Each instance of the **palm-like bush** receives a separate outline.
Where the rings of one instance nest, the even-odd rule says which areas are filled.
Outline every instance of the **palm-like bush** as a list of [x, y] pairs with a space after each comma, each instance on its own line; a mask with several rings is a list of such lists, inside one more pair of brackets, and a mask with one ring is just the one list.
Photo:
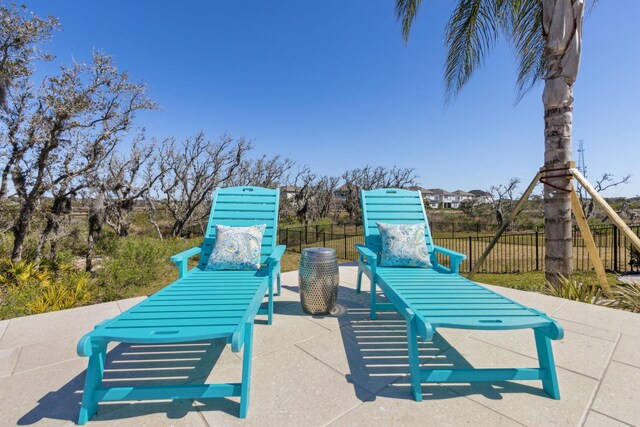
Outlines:
[[16, 287], [25, 286], [34, 282], [39, 283], [48, 282], [50, 278], [49, 273], [46, 269], [41, 269], [39, 263], [31, 262], [24, 260], [12, 262], [7, 260], [2, 262], [0, 265], [0, 287]]
[[619, 307], [633, 312], [640, 313], [640, 284], [619, 285], [615, 288], [617, 304], [618, 308]]
[[92, 297], [91, 288], [94, 282], [88, 273], [80, 272], [74, 272], [58, 278], [52, 283], [43, 284], [40, 295], [34, 300], [26, 306], [32, 314], [61, 310], [88, 304]]
[[571, 300], [581, 302], [592, 304], [600, 304], [603, 300], [603, 294], [602, 289], [598, 286], [593, 284], [580, 281], [572, 277], [565, 277], [559, 274], [558, 281], [561, 285], [559, 286], [554, 285], [548, 281], [545, 284], [545, 292], [546, 294]]

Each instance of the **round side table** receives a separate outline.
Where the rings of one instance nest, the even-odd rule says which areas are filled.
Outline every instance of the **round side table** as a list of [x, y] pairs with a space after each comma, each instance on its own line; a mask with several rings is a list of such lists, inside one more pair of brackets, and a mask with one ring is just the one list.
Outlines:
[[303, 249], [301, 256], [299, 270], [299, 284], [300, 296], [303, 309], [306, 313], [314, 315], [321, 314], [328, 314], [335, 308], [339, 282], [339, 272], [337, 258], [335, 249], [318, 247]]

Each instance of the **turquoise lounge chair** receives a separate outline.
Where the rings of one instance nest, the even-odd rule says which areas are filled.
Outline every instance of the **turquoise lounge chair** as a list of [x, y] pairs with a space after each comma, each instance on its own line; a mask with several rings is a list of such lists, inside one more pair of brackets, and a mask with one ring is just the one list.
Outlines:
[[[381, 189], [361, 192], [365, 245], [355, 245], [361, 256], [358, 265], [357, 292], [361, 289], [362, 274], [366, 275], [371, 281], [370, 318], [375, 319], [377, 310], [394, 309], [406, 319], [412, 395], [418, 401], [422, 400], [421, 384], [426, 381], [435, 383], [520, 380], [541, 380], [544, 391], [556, 400], [560, 398], [555, 366], [550, 340], [563, 338], [563, 329], [557, 322], [537, 310], [523, 306], [459, 275], [459, 265], [467, 256], [433, 245], [426, 214], [420, 192], [396, 189]], [[438, 369], [420, 368], [417, 340], [431, 341], [438, 328], [493, 330], [533, 329], [540, 368], [460, 369]], [[409, 224], [421, 223], [425, 225], [425, 237], [433, 266], [429, 268], [378, 267], [378, 257], [381, 251], [381, 241], [377, 226], [378, 222], [386, 223]], [[377, 304], [377, 287], [380, 288], [391, 304]], [[438, 263], [438, 256], [449, 258], [449, 267]]]
[[[285, 249], [282, 245], [276, 246], [279, 197], [279, 191], [256, 187], [233, 187], [215, 190], [208, 226], [203, 244], [174, 256], [170, 259], [178, 266], [179, 279], [115, 318], [102, 322], [80, 340], [77, 347], [78, 354], [89, 358], [78, 424], [85, 424], [96, 411], [99, 401], [117, 401], [173, 399], [190, 399], [240, 396], [239, 418], [244, 418], [248, 411], [251, 371], [253, 324], [257, 313], [267, 313], [269, 325], [273, 316], [273, 285], [275, 277], [280, 271], [280, 261]], [[244, 346], [242, 379], [240, 383], [125, 387], [103, 387], [102, 382], [108, 342], [146, 344], [183, 343], [224, 337], [234, 352], [239, 352]], [[215, 228], [218, 224], [234, 226], [266, 225], [261, 251], [263, 267], [257, 271], [209, 271], [205, 269], [215, 242]], [[188, 269], [188, 259], [200, 253], [200, 261], [196, 268]], [[267, 310], [259, 310], [265, 294], [268, 298]]]

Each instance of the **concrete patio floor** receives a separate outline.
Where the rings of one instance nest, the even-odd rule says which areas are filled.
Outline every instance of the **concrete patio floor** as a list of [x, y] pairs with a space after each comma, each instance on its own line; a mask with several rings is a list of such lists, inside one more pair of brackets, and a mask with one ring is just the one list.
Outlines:
[[[539, 382], [509, 382], [437, 385], [423, 385], [424, 402], [413, 402], [409, 391], [405, 324], [396, 313], [381, 314], [376, 322], [368, 319], [368, 281], [362, 294], [355, 294], [356, 267], [340, 267], [339, 312], [335, 315], [315, 318], [302, 312], [297, 291], [297, 272], [283, 274], [283, 294], [276, 298], [274, 324], [268, 327], [260, 317], [256, 325], [250, 409], [246, 420], [237, 419], [237, 399], [103, 404], [89, 425], [157, 426], [182, 425], [289, 425], [293, 426], [348, 425], [456, 425], [601, 426], [640, 425], [640, 315], [531, 293], [489, 286], [506, 296], [547, 313], [560, 321], [566, 332], [564, 339], [554, 343], [562, 401], [551, 400], [541, 390]], [[116, 315], [142, 299], [137, 298], [0, 322], [0, 425], [73, 425], [77, 416], [87, 359], [75, 356], [76, 341], [98, 322]], [[128, 384], [133, 380], [169, 383], [239, 381], [242, 353], [232, 353], [226, 345], [216, 341], [181, 345], [157, 346], [113, 345], [109, 353], [105, 379], [107, 384]], [[421, 358], [428, 364], [485, 367], [536, 367], [534, 339], [531, 330], [505, 332], [444, 330], [433, 342], [421, 345]]]

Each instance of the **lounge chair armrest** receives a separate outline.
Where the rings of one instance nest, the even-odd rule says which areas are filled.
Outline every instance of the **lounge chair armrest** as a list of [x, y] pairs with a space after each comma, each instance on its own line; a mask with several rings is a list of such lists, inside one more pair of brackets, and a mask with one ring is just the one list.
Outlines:
[[277, 245], [273, 252], [270, 254], [267, 260], [267, 264], [271, 266], [271, 265], [275, 265], [280, 262], [286, 249], [286, 245]]
[[368, 248], [366, 246], [358, 244], [353, 245], [357, 251], [366, 259], [369, 264], [371, 264], [375, 265], [377, 262], [377, 254], [376, 254]]
[[361, 262], [367, 264], [371, 269], [373, 277], [375, 277], [377, 265], [377, 258], [378, 258], [377, 254], [372, 251], [364, 245], [356, 244], [354, 246], [356, 250], [360, 253]]
[[178, 267], [179, 273], [179, 277], [183, 277], [186, 273], [188, 268], [188, 259], [192, 257], [201, 253], [202, 249], [200, 246], [197, 246], [182, 252], [171, 257], [170, 260]]
[[[434, 246], [434, 251], [433, 249], [434, 256], [437, 252], [450, 258], [450, 269], [452, 273], [457, 274], [459, 273], [459, 266], [467, 257], [466, 255], [443, 247], [438, 246]], [[432, 258], [435, 259], [435, 256]]]

